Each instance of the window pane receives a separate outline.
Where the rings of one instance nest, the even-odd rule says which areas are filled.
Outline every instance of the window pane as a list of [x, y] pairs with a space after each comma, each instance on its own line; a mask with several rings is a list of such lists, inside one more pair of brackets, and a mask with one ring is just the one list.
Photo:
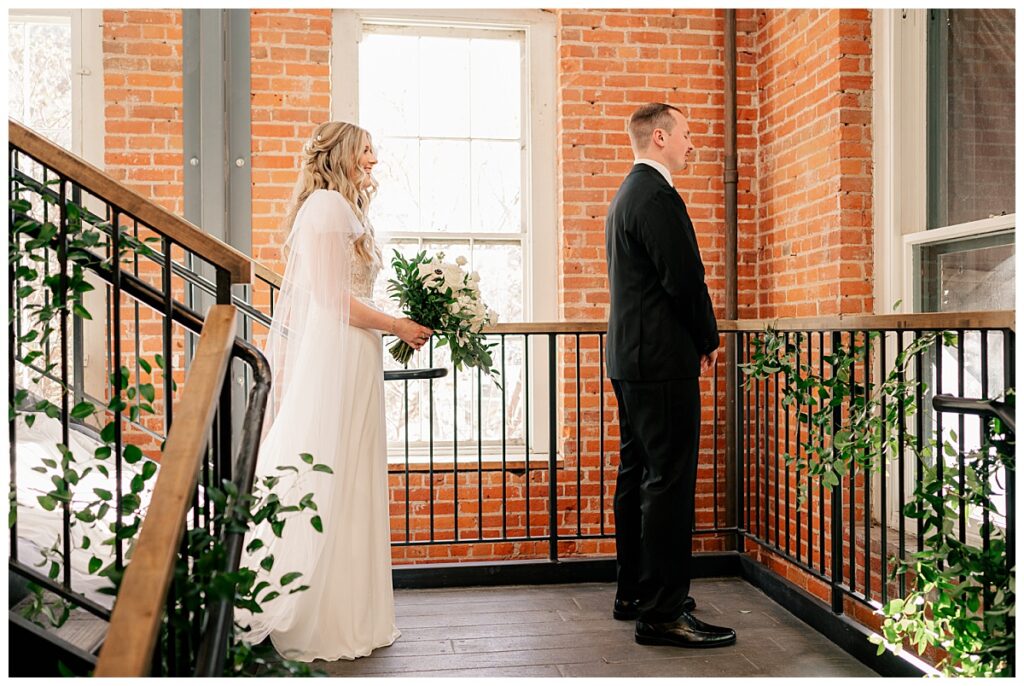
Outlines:
[[520, 40], [473, 39], [471, 44], [472, 112], [472, 137], [520, 139], [521, 122], [521, 88], [520, 84], [521, 68]]
[[522, 277], [523, 272], [522, 257], [522, 246], [518, 244], [490, 244], [477, 242], [474, 246], [471, 262], [472, 269], [479, 272], [481, 279], [480, 284], [481, 294], [487, 305], [497, 312], [501, 322], [520, 321], [524, 320], [523, 303], [524, 299]]
[[67, 149], [72, 149], [72, 53], [70, 20], [40, 22], [25, 18], [15, 19], [9, 22], [8, 106], [10, 115], [29, 127]]
[[364, 127], [379, 136], [416, 136], [419, 132], [419, 82], [415, 67], [409, 66], [417, 64], [417, 37], [382, 34], [367, 32], [360, 43], [359, 72], [359, 97], [360, 121]]
[[471, 178], [473, 182], [472, 203], [473, 230], [483, 232], [521, 232], [521, 150], [519, 142], [502, 142], [474, 140], [472, 144], [472, 165]]
[[8, 90], [8, 110], [11, 117], [25, 123], [24, 102], [24, 38], [25, 24], [12, 21], [9, 25], [9, 55]]
[[419, 198], [420, 169], [419, 144], [415, 139], [384, 138], [377, 145], [377, 154], [379, 162], [374, 172], [379, 184], [377, 194], [371, 207], [371, 214], [375, 228], [380, 232], [413, 231], [420, 229]]
[[470, 226], [470, 195], [471, 191], [470, 176], [470, 141], [422, 140], [420, 150], [420, 219], [421, 225], [417, 228], [424, 231], [444, 231], [467, 232]]
[[916, 259], [919, 273], [922, 280], [920, 301], [925, 312], [1002, 310], [1014, 308], [1015, 278], [1013, 233], [952, 241], [924, 246], [917, 249]]
[[[456, 38], [421, 37], [418, 61], [421, 85], [421, 136], [468, 137], [470, 133], [469, 40]], [[407, 68], [416, 63], [408, 63]]]
[[29, 83], [28, 115], [31, 126], [67, 149], [71, 149], [71, 44], [70, 25], [63, 23], [29, 24], [27, 68]]
[[1015, 144], [1015, 30], [1013, 9], [960, 9], [956, 10], [929, 10], [928, 39], [928, 228], [936, 228], [1015, 212], [1014, 148]]

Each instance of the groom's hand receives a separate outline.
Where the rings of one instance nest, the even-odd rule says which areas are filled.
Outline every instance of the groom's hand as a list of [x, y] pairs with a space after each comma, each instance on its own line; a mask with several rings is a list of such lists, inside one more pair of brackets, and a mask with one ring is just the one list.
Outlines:
[[700, 363], [700, 374], [704, 375], [708, 370], [713, 368], [718, 358], [718, 350], [717, 348], [709, 354], [701, 356]]

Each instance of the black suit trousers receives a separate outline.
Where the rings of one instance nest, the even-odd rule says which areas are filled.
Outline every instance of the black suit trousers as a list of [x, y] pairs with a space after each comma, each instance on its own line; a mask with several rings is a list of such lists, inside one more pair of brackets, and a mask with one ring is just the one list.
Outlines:
[[617, 557], [617, 597], [624, 600], [639, 599], [640, 620], [651, 622], [668, 622], [679, 617], [690, 587], [695, 493], [700, 424], [700, 396], [698, 378], [667, 381], [641, 381], [611, 380], [618, 402], [620, 433], [620, 461], [614, 501]]

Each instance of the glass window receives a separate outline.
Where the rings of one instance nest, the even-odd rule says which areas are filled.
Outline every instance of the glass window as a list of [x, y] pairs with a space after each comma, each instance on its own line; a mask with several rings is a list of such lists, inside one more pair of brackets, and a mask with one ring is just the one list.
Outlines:
[[8, 103], [9, 116], [67, 149], [72, 149], [72, 48], [71, 21], [69, 16], [35, 17], [18, 14], [9, 14], [9, 40]]
[[[469, 269], [480, 272], [482, 296], [503, 321], [523, 321], [526, 310], [527, 237], [529, 229], [523, 207], [527, 141], [522, 122], [526, 98], [523, 92], [524, 31], [366, 23], [359, 46], [359, 120], [374, 135], [379, 161], [376, 174], [381, 185], [370, 215], [384, 243], [385, 268], [377, 282], [375, 297], [381, 303], [388, 301], [387, 282], [393, 275], [389, 262], [393, 249], [405, 254], [444, 252], [448, 258], [466, 257]], [[405, 384], [386, 385], [387, 417], [400, 419], [387, 427], [393, 460], [404, 459], [406, 427], [413, 457], [432, 443], [444, 460], [457, 448], [460, 461], [475, 459], [480, 448], [500, 447], [503, 427], [509, 445], [524, 444], [523, 399], [527, 372], [522, 338], [508, 338], [505, 351], [505, 405], [502, 413], [502, 392], [486, 378], [478, 385], [476, 371], [463, 371], [430, 384], [409, 384], [407, 405]], [[429, 353], [425, 348], [410, 361], [410, 367], [451, 366], [446, 347]], [[386, 368], [399, 367], [390, 356], [386, 356]], [[428, 421], [428, 408], [433, 408], [433, 433]]]
[[953, 10], [929, 10], [927, 45], [927, 107], [928, 111], [927, 182], [928, 229], [1015, 213], [1015, 11], [1011, 9], [957, 9]]
[[1014, 238], [1012, 232], [1002, 234], [968, 238], [920, 246], [916, 251], [917, 271], [920, 275], [920, 294], [918, 301], [925, 312], [981, 311], [990, 310], [1014, 310]]

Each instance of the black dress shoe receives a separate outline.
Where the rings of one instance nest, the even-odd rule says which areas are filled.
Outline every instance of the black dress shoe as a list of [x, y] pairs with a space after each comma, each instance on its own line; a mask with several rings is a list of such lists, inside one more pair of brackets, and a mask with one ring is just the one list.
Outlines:
[[636, 643], [644, 645], [660, 645], [693, 648], [709, 648], [730, 645], [736, 641], [736, 632], [732, 629], [706, 624], [687, 612], [683, 612], [675, 621], [664, 623], [649, 623], [637, 621], [635, 633]]
[[[635, 620], [639, 617], [638, 600], [625, 601], [615, 598], [613, 608], [613, 617], [617, 620]], [[684, 612], [692, 612], [696, 607], [695, 599], [691, 596], [687, 596], [682, 607]]]

